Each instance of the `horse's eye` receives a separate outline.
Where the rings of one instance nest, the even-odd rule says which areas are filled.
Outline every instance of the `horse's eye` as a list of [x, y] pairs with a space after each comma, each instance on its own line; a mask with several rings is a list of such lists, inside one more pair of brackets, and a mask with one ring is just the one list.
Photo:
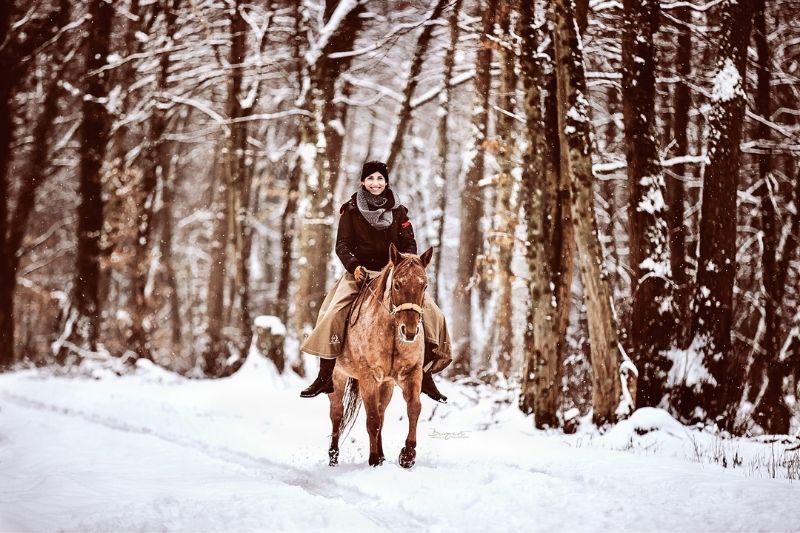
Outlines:
[[400, 286], [398, 282], [395, 282], [394, 284], [394, 288], [395, 290], [399, 290]]

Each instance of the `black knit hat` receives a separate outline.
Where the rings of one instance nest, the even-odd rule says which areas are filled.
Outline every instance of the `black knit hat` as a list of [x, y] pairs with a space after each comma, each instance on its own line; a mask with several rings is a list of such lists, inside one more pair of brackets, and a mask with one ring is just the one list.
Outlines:
[[367, 177], [375, 172], [379, 172], [385, 179], [388, 185], [389, 180], [388, 169], [385, 163], [378, 161], [372, 160], [374, 161], [368, 161], [364, 163], [361, 174], [360, 181], [364, 181]]

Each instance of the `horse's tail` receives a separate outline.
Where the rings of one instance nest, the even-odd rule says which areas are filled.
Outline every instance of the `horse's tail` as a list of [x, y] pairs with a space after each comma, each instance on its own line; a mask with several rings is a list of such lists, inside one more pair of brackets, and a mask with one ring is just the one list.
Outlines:
[[344, 405], [343, 415], [341, 420], [339, 433], [349, 433], [357, 417], [361, 404], [361, 398], [359, 392], [359, 381], [353, 378], [348, 378], [345, 388], [343, 399], [343, 407]]

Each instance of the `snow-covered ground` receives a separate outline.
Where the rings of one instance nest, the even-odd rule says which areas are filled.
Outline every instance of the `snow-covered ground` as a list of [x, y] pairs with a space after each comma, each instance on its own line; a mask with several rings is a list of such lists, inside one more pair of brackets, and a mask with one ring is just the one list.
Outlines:
[[327, 467], [329, 424], [326, 398], [300, 399], [301, 380], [277, 376], [269, 362], [252, 356], [237, 375], [218, 381], [188, 380], [145, 365], [133, 376], [61, 379], [46, 371], [24, 371], [0, 376], [0, 530], [7, 531], [248, 531], [457, 531], [560, 530], [577, 531], [800, 530], [800, 481], [796, 480], [800, 452], [795, 438], [768, 443], [741, 439], [725, 439], [680, 425], [662, 411], [645, 408], [604, 435], [587, 429], [574, 435], [537, 431], [502, 394], [479, 388], [442, 384], [452, 403], [443, 407], [423, 399], [416, 467], [406, 471], [396, 464], [405, 434], [404, 404], [398, 391], [388, 411], [384, 436], [387, 464], [369, 468], [363, 411], [341, 448], [340, 467]]

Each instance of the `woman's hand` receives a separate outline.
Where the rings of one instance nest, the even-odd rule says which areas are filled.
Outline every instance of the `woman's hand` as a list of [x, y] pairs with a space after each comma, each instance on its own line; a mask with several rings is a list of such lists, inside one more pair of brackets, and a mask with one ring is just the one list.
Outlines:
[[357, 284], [361, 285], [367, 278], [367, 272], [364, 267], [359, 265], [355, 268], [354, 272], [354, 276]]

